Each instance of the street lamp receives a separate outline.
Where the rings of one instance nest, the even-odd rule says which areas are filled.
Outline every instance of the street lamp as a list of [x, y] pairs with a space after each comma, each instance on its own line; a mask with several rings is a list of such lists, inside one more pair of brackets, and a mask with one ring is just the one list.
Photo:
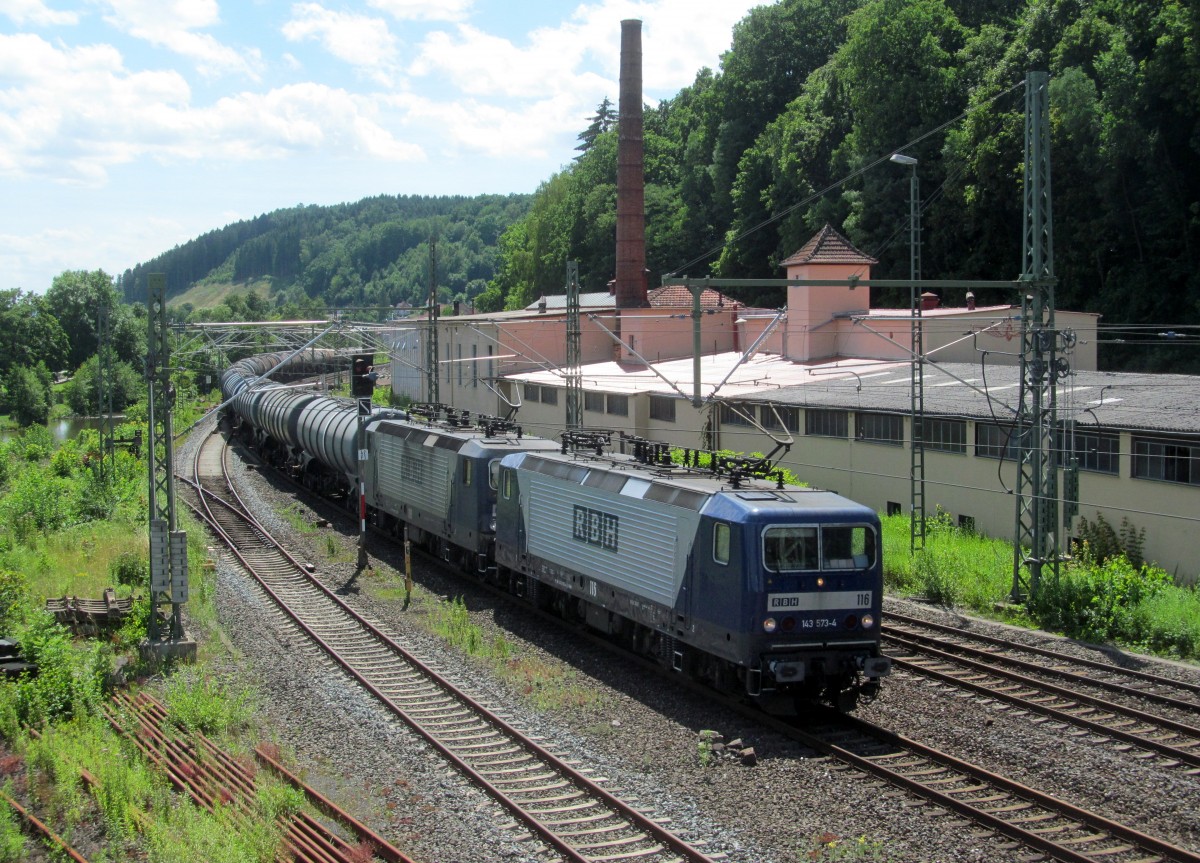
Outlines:
[[910, 553], [925, 546], [926, 530], [924, 499], [925, 492], [924, 469], [923, 408], [923, 342], [921, 306], [918, 285], [921, 276], [920, 243], [919, 182], [917, 172], [918, 158], [895, 152], [890, 158], [893, 163], [910, 166], [910, 308], [912, 316], [911, 335], [912, 372], [911, 379], [911, 422], [912, 432], [910, 468], [910, 501], [911, 511], [910, 534]]

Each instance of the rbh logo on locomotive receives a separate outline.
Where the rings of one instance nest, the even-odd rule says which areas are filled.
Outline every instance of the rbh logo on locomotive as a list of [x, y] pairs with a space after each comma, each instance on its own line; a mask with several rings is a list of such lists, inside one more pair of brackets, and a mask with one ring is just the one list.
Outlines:
[[574, 508], [573, 539], [615, 552], [618, 550], [618, 536], [619, 518], [614, 515], [575, 504]]

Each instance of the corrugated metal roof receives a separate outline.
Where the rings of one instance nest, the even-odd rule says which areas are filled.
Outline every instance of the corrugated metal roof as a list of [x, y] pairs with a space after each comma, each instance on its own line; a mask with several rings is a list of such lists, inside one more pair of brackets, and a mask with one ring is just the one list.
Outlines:
[[[910, 365], [900, 362], [844, 359], [819, 363], [796, 363], [774, 355], [761, 354], [737, 368], [717, 396], [717, 401], [767, 403], [792, 406], [903, 413], [911, 410]], [[1060, 417], [1103, 428], [1200, 434], [1200, 376], [1088, 371], [1071, 373], [1058, 387], [1057, 402]], [[926, 415], [1006, 422], [1014, 416], [1019, 400], [1019, 367], [980, 362], [926, 365], [924, 399]], [[584, 390], [626, 394], [651, 393], [667, 395], [676, 394], [663, 380], [643, 365], [608, 362], [583, 366], [581, 374]], [[707, 397], [734, 367], [741, 354], [727, 353], [703, 357], [701, 397]], [[690, 398], [692, 391], [692, 359], [684, 358], [655, 364], [653, 368]], [[517, 379], [562, 387], [561, 372], [538, 371], [512, 376]]]

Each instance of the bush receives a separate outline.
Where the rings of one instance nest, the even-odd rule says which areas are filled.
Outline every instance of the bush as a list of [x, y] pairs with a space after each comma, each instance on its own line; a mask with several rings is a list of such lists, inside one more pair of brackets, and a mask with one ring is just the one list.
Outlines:
[[149, 585], [149, 560], [136, 552], [126, 551], [118, 555], [110, 565], [110, 573], [117, 584], [125, 585], [137, 588]]
[[23, 676], [15, 682], [0, 682], [0, 729], [10, 740], [20, 725], [39, 725], [53, 720], [86, 715], [96, 709], [104, 696], [107, 683], [113, 667], [111, 650], [105, 645], [93, 643], [75, 647], [67, 631], [46, 612], [33, 613], [29, 627], [19, 635], [22, 655], [28, 660], [38, 664], [37, 676]]
[[1095, 641], [1127, 638], [1138, 631], [1133, 623], [1134, 608], [1173, 584], [1171, 576], [1163, 570], [1148, 566], [1135, 567], [1123, 554], [1098, 564], [1085, 559], [1062, 568], [1059, 578], [1044, 577], [1036, 594], [1030, 597], [1028, 607], [1043, 626], [1072, 636]]
[[235, 689], [219, 678], [202, 675], [197, 669], [189, 668], [176, 673], [167, 683], [165, 695], [168, 716], [172, 722], [191, 732], [198, 731], [210, 735], [241, 727], [247, 723], [253, 711], [253, 695], [248, 689]]

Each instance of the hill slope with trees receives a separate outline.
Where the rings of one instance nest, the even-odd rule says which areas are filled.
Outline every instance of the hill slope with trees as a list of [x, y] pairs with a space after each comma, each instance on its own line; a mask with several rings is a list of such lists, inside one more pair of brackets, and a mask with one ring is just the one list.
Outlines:
[[393, 306], [403, 300], [421, 306], [427, 298], [431, 257], [435, 259], [441, 300], [472, 300], [494, 276], [498, 240], [504, 230], [528, 210], [528, 195], [488, 195], [473, 197], [380, 196], [334, 206], [301, 206], [280, 210], [214, 230], [124, 272], [117, 280], [127, 301], [145, 302], [147, 273], [165, 272], [171, 297], [199, 283], [246, 284], [266, 279], [271, 283], [270, 298], [264, 308], [249, 311], [263, 316], [272, 309]]
[[[908, 170], [887, 161], [898, 149], [919, 159], [923, 228], [923, 275], [927, 278], [1014, 279], [1021, 269], [1024, 80], [1027, 70], [1049, 70], [1055, 263], [1059, 307], [1102, 313], [1102, 324], [1150, 327], [1147, 335], [1115, 332], [1100, 354], [1107, 367], [1200, 371], [1194, 340], [1158, 340], [1157, 330], [1200, 325], [1200, 6], [1176, 0], [783, 0], [751, 11], [736, 27], [719, 71], [701, 70], [692, 84], [645, 115], [647, 250], [652, 283], [667, 272], [742, 278], [779, 278], [779, 263], [829, 221], [881, 264], [873, 272], [888, 279], [908, 276]], [[540, 186], [528, 213], [500, 237], [501, 261], [483, 304], [519, 308], [542, 294], [561, 293], [564, 261], [576, 258], [587, 289], [597, 290], [613, 277], [617, 132], [605, 119], [606, 102], [581, 137], [581, 156]], [[767, 306], [783, 303], [780, 291], [761, 291], [738, 298]], [[1019, 302], [1002, 290], [980, 302]], [[902, 304], [908, 298], [878, 294], [877, 303]]]

